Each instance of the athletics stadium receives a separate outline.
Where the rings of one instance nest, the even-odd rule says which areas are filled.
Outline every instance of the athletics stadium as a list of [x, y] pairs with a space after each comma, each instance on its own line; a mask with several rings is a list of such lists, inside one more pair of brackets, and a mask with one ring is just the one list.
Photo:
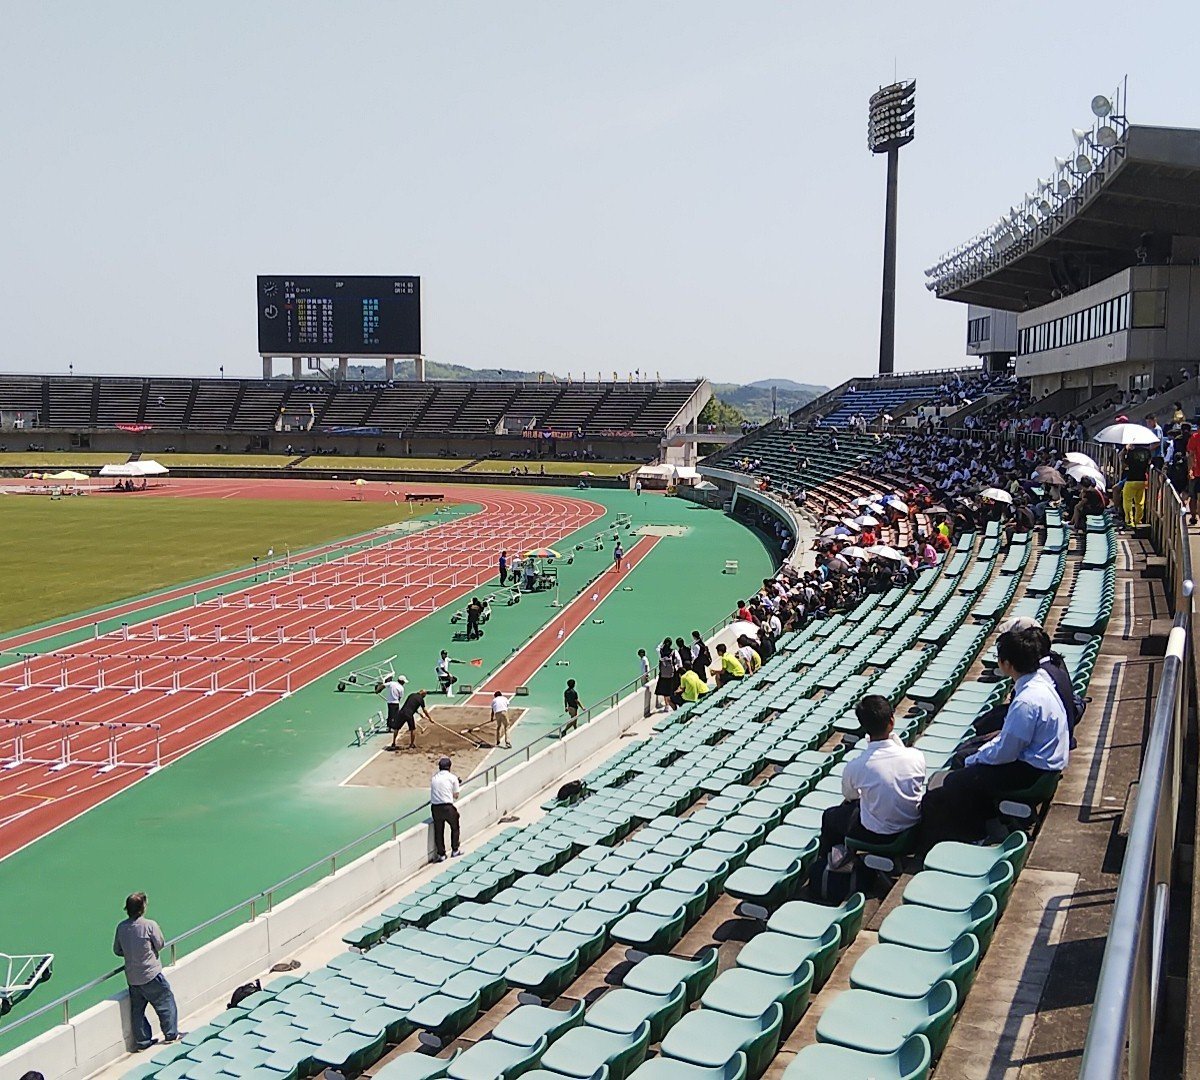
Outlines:
[[[11, 592], [0, 647], [0, 976], [0, 1077], [219, 1077], [688, 1078], [1180, 1076], [1194, 1073], [1195, 689], [1186, 430], [1200, 412], [1200, 132], [1129, 124], [1117, 96], [1099, 99], [1060, 172], [929, 269], [930, 292], [966, 307], [967, 353], [929, 371], [856, 375], [789, 415], [728, 434], [701, 421], [713, 387], [622, 373], [455, 382], [425, 378], [418, 278], [258, 278], [262, 379], [0, 374], [0, 464]], [[862, 751], [857, 701], [878, 694], [894, 708], [896, 736], [923, 757], [931, 789], [1012, 688], [995, 651], [1001, 625], [1017, 617], [1043, 626], [1083, 708], [1068, 764], [992, 797], [982, 839], [922, 847], [913, 828], [884, 843], [846, 841], [840, 868], [818, 852], [824, 812], [843, 802], [843, 773]], [[125, 980], [110, 951], [113, 898], [143, 889], [166, 932], [163, 958], [183, 1037], [136, 1053]], [[697, 632], [712, 654], [747, 635], [764, 662], [672, 708], [659, 701], [659, 642]], [[462, 856], [435, 861], [428, 780], [445, 754], [461, 780]], [[429, 693], [412, 750], [390, 751], [382, 688], [392, 674]], [[510, 750], [493, 738], [490, 703], [498, 690], [510, 700]], [[1130, 466], [1129, 443], [1157, 448], [1146, 481]], [[735, 623], [738, 605], [758, 598], [759, 626]], [[66, 571], [88, 536], [88, 581]], [[482, 634], [467, 635], [467, 604], [479, 597]], [[322, 338], [361, 328], [382, 346]], [[443, 691], [435, 668], [444, 649], [456, 681]], [[378, 363], [369, 378], [350, 378], [349, 359]], [[577, 716], [563, 707], [568, 677], [581, 695]], [[126, 550], [131, 529], [161, 555]], [[1125, 483], [1114, 501], [1083, 496]]]

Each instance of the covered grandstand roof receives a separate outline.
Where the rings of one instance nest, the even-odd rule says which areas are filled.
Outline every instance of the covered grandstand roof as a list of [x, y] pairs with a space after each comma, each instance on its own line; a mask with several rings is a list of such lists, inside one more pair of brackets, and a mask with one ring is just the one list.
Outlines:
[[1038, 230], [1036, 237], [971, 266], [968, 272], [937, 279], [936, 295], [941, 298], [1007, 310], [1028, 310], [1139, 263], [1138, 249], [1149, 247], [1150, 261], [1166, 261], [1171, 237], [1200, 237], [1200, 130], [1129, 126], [1117, 153], [1112, 154], [1104, 172], [1095, 172], [1081, 189], [1081, 198], [1072, 200]]

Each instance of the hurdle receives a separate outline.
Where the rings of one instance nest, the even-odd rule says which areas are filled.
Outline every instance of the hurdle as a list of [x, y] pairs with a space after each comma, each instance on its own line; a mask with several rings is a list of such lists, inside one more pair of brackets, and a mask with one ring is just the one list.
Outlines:
[[[161, 724], [137, 724], [113, 721], [94, 723], [78, 721], [39, 719], [0, 720], [0, 735], [11, 733], [13, 749], [10, 755], [0, 759], [0, 769], [8, 771], [27, 765], [44, 765], [52, 772], [59, 772], [74, 767], [95, 768], [102, 774], [124, 767], [141, 768], [153, 771], [161, 767]], [[149, 746], [152, 752], [144, 762], [122, 755], [121, 739], [124, 735], [150, 733], [153, 739]], [[88, 750], [79, 751], [74, 743], [83, 736], [100, 732], [103, 740]], [[48, 733], [50, 739], [38, 741], [35, 736]]]

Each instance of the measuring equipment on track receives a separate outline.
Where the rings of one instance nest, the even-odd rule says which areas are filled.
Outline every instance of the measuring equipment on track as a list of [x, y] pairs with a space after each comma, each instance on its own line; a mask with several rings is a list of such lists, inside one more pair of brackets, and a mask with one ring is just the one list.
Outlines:
[[381, 662], [353, 668], [337, 682], [337, 691], [342, 692], [351, 687], [359, 691], [375, 693], [382, 692], [385, 682], [390, 678], [397, 678], [407, 682], [405, 677], [396, 675], [394, 665], [395, 655]]

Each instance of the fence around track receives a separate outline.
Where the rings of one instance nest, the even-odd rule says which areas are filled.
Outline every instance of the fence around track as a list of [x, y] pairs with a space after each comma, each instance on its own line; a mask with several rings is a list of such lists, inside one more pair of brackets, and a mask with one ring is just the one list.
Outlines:
[[1080, 1070], [1081, 1080], [1146, 1080], [1151, 1074], [1162, 994], [1173, 882], [1176, 876], [1176, 830], [1185, 782], [1183, 755], [1188, 734], [1189, 694], [1195, 678], [1192, 654], [1193, 573], [1184, 504], [1159, 471], [1152, 471], [1148, 502], [1151, 529], [1159, 552], [1166, 556], [1168, 579], [1175, 611], [1139, 777], [1138, 788]]

